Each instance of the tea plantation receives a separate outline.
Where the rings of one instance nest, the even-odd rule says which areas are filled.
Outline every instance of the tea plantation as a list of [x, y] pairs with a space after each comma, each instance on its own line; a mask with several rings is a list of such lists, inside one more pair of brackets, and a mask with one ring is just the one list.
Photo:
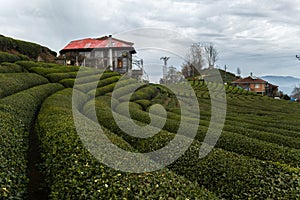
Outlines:
[[[14, 63], [1, 63], [0, 68], [0, 140], [1, 144], [0, 163], [0, 199], [33, 199], [36, 190], [45, 194], [50, 199], [198, 199], [300, 199], [300, 104], [262, 96], [230, 86], [225, 86], [211, 82], [195, 81], [176, 85], [178, 92], [173, 92], [162, 85], [154, 84], [145, 84], [135, 90], [137, 82], [133, 79], [121, 77], [118, 73], [74, 66], [64, 66], [47, 63], [38, 63], [30, 61], [18, 61]], [[127, 152], [149, 152], [161, 149], [175, 137], [183, 119], [186, 127], [198, 126], [196, 136], [186, 152], [175, 161], [164, 168], [153, 172], [132, 173], [116, 170], [99, 161], [89, 152], [77, 131], [74, 115], [81, 119], [80, 128], [85, 127], [89, 124], [100, 124], [105, 136], [114, 144]], [[221, 87], [226, 93], [226, 117], [222, 133], [212, 151], [205, 158], [199, 158], [199, 151], [209, 128], [212, 117], [212, 96], [223, 95], [216, 92]], [[131, 136], [139, 131], [127, 125], [131, 132], [130, 136], [118, 124], [123, 123], [124, 127], [129, 117], [134, 123], [142, 127], [148, 126], [151, 130], [157, 130], [157, 134], [148, 138], [139, 138]], [[36, 145], [41, 157], [37, 167], [41, 174], [40, 181], [35, 183], [30, 172], [32, 167], [30, 163], [30, 145]], [[194, 89], [199, 105], [191, 104], [191, 93], [184, 91], [188, 84]], [[83, 130], [85, 135], [93, 135], [97, 130], [92, 126]], [[180, 111], [180, 100], [190, 104], [188, 110]], [[151, 105], [160, 104], [165, 108], [167, 119], [161, 109], [154, 109]], [[153, 121], [159, 122], [165, 120], [162, 130]], [[38, 138], [38, 143], [31, 143], [31, 134]], [[159, 163], [159, 158], [149, 156], [149, 160]], [[191, 139], [188, 134], [181, 136], [182, 141]], [[128, 117], [126, 99], [130, 99]], [[105, 141], [95, 144], [91, 140], [91, 145], [104, 145]], [[200, 121], [197, 115], [196, 110], [200, 110]], [[76, 95], [76, 100], [72, 99], [72, 95]], [[34, 188], [33, 184], [41, 184]], [[131, 96], [130, 91], [135, 91]]]

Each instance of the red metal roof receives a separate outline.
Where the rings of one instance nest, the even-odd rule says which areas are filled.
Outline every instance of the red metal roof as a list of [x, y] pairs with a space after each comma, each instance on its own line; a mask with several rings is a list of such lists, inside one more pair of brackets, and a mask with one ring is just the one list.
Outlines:
[[[71, 42], [62, 49], [62, 51], [65, 50], [85, 49], [104, 48], [108, 48], [109, 46], [110, 40], [108, 36], [103, 36], [105, 37], [97, 38], [89, 38], [78, 40], [71, 41]], [[118, 48], [126, 47], [132, 47], [134, 43], [129, 42], [120, 40], [115, 38], [112, 38], [112, 47], [120, 47]]]
[[244, 83], [249, 84], [247, 83], [251, 84], [249, 83], [260, 84], [258, 83], [264, 84], [268, 83], [270, 87], [278, 87], [278, 86], [271, 84], [264, 80], [256, 77], [254, 76], [248, 76], [248, 77], [241, 79], [236, 80], [231, 83], [236, 84], [237, 84], [241, 83], [246, 84]]
[[255, 77], [250, 76], [242, 79], [240, 79], [236, 80], [231, 83], [267, 83], [265, 80]]

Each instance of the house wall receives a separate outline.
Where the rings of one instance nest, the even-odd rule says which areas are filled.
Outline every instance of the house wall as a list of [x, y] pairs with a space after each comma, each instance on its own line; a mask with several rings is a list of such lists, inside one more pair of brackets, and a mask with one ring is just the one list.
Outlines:
[[[87, 51], [88, 52], [80, 52], [78, 53], [84, 57], [85, 57], [85, 66], [101, 69], [104, 69], [110, 66], [109, 61], [110, 60], [109, 55], [109, 49], [101, 49], [99, 50], [95, 50], [91, 52]], [[112, 49], [112, 62], [113, 66], [111, 66], [113, 71], [117, 71], [123, 73], [127, 72], [127, 71], [132, 69], [132, 62], [131, 64], [132, 55], [127, 51], [128, 53], [128, 57], [123, 57], [123, 52], [127, 50], [122, 49], [123, 50], [116, 49]], [[122, 65], [118, 65], [119, 61], [121, 61]], [[80, 62], [83, 63], [83, 62], [84, 61]]]
[[265, 83], [251, 83], [250, 86], [250, 90], [254, 92], [266, 93], [265, 92]]

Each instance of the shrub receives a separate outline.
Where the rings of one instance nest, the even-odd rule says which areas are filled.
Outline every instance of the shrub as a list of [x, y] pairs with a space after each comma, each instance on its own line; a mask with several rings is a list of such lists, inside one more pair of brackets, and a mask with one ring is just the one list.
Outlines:
[[57, 83], [64, 79], [73, 78], [72, 75], [71, 75], [67, 73], [50, 73], [52, 74], [48, 74], [45, 76], [50, 82]]
[[[25, 130], [24, 125], [17, 117], [10, 113], [7, 113], [5, 108], [3, 105], [0, 105], [0, 139], [1, 143], [0, 164], [0, 193], [1, 199], [22, 199], [26, 193], [28, 179], [26, 176], [27, 163], [26, 162], [26, 155], [28, 147], [28, 134]], [[10, 110], [12, 107], [5, 107]]]
[[143, 99], [135, 101], [136, 103], [140, 105], [143, 109], [143, 110], [147, 110], [148, 107], [152, 105], [151, 101], [147, 100], [144, 100]]
[[19, 65], [27, 70], [28, 70], [33, 67], [41, 67], [41, 63], [30, 61], [16, 61], [18, 62], [14, 62]]
[[2, 64], [1, 62], [0, 69], [0, 73], [20, 73], [25, 71], [22, 67], [18, 65], [13, 63], [3, 62]]
[[108, 93], [112, 92], [114, 90], [116, 83], [117, 82], [110, 84], [96, 89], [89, 91], [88, 94], [89, 96], [93, 96], [95, 93], [95, 96], [100, 96], [105, 94]]
[[70, 72], [74, 72], [78, 71], [80, 67], [74, 66], [62, 66], [60, 67], [51, 68], [37, 67], [31, 67], [29, 70], [29, 71], [37, 73], [41, 75], [46, 76], [47, 74], [54, 73], [59, 73]]
[[[103, 74], [101, 78], [101, 80], [96, 81], [82, 84], [78, 84], [77, 82], [78, 78], [76, 81], [76, 89], [77, 89], [83, 92], [87, 92], [93, 89], [98, 88], [104, 87], [104, 86], [118, 82], [118, 81], [120, 78], [120, 76], [115, 76], [107, 77], [103, 76], [106, 74]], [[81, 81], [80, 79], [79, 82]]]
[[5, 62], [14, 62], [24, 59], [24, 57], [21, 57], [15, 54], [8, 53], [6, 52], [1, 52], [0, 50], [0, 63]]
[[58, 82], [61, 83], [63, 85], [65, 86], [63, 87], [69, 88], [73, 88], [75, 81], [75, 79], [73, 78], [66, 78], [68, 79], [64, 79]]
[[47, 79], [37, 74], [31, 73], [3, 73], [5, 74], [0, 74], [0, 97], [4, 97], [15, 93], [29, 88], [34, 86], [43, 84], [48, 83]]
[[39, 107], [45, 98], [57, 91], [63, 89], [62, 85], [55, 83], [50, 83], [46, 84], [37, 86], [31, 88], [11, 95], [4, 98], [0, 99], [0, 104], [5, 105], [7, 105], [13, 108], [10, 112], [12, 114], [22, 121], [25, 125], [26, 127], [30, 125], [33, 120], [34, 119]]
[[[232, 199], [262, 198], [264, 199], [295, 199], [299, 198], [299, 187], [300, 173], [299, 169], [292, 168], [281, 164], [258, 160], [247, 157], [215, 148], [208, 156], [203, 159], [199, 159], [199, 152], [201, 144], [195, 140], [187, 152], [173, 164], [169, 166], [171, 170], [186, 177], [192, 181], [196, 181], [225, 198]], [[134, 139], [121, 131], [115, 122], [107, 103], [108, 99], [103, 99], [99, 98], [95, 101], [103, 101], [96, 104], [97, 117], [101, 124], [124, 138], [135, 148], [141, 152], [148, 152], [161, 148], [173, 138], [174, 134], [162, 131], [150, 138], [146, 139]], [[90, 105], [87, 103], [83, 110], [88, 116]], [[229, 141], [227, 145], [234, 146]], [[136, 122], [142, 126], [143, 123]], [[238, 137], [237, 140], [242, 141]], [[253, 141], [247, 141], [250, 143]], [[152, 158], [155, 160], [158, 158]]]
[[[50, 96], [44, 103], [38, 117], [37, 125], [42, 145], [42, 153], [45, 163], [46, 179], [51, 191], [50, 196], [53, 199], [118, 199], [122, 198], [127, 199], [153, 199], [164, 198], [162, 199], [176, 198], [218, 199], [216, 196], [196, 183], [193, 183], [169, 170], [165, 169], [154, 172], [138, 174], [130, 173], [126, 173], [114, 170], [97, 161], [83, 146], [74, 126], [72, 110], [72, 89], [67, 89]], [[119, 137], [105, 129], [104, 133], [110, 140], [122, 148], [130, 151], [134, 151], [131, 146]], [[95, 130], [89, 126], [89, 130], [86, 130], [86, 134]], [[88, 119], [84, 118], [85, 123], [90, 123]], [[80, 94], [84, 100], [83, 94]]]
[[21, 199], [25, 196], [27, 187], [28, 179], [26, 176], [27, 170], [27, 164], [28, 134], [27, 130], [29, 129], [41, 104], [46, 97], [62, 88], [62, 86], [58, 84], [45, 84], [47, 85], [37, 86], [23, 91], [4, 98], [0, 99], [0, 139], [1, 143], [0, 164], [1, 171], [0, 176], [0, 193], [1, 199]]
[[133, 93], [130, 99], [132, 100], [130, 101], [145, 100], [150, 100], [156, 95], [158, 91], [155, 86], [149, 85], [151, 86], [145, 86], [139, 89]]

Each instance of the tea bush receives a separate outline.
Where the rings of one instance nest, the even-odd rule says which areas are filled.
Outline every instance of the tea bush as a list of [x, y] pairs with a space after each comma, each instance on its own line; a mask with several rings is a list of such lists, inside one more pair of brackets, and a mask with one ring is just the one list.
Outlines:
[[1, 143], [0, 164], [0, 193], [1, 199], [23, 199], [27, 192], [27, 185], [28, 181], [27, 174], [27, 160], [28, 138], [28, 130], [31, 125], [40, 106], [44, 99], [53, 93], [63, 88], [60, 84], [46, 84], [45, 85], [37, 86], [11, 95], [0, 99], [0, 139]]
[[0, 73], [18, 73], [25, 72], [24, 68], [23, 68], [20, 66], [14, 63], [13, 63], [4, 62], [0, 64]]
[[32, 73], [4, 73], [0, 74], [0, 97], [4, 97], [15, 93], [29, 88], [34, 86], [43, 84], [48, 83], [47, 79], [39, 75]]
[[[232, 199], [263, 198], [264, 199], [295, 199], [299, 198], [299, 187], [300, 173], [299, 169], [293, 168], [276, 163], [254, 159], [219, 149], [214, 149], [208, 156], [203, 159], [199, 159], [199, 152], [201, 144], [196, 140], [186, 153], [172, 165], [168, 167], [173, 171], [184, 176], [192, 181], [196, 181], [225, 198]], [[102, 125], [106, 127], [110, 130], [126, 139], [132, 146], [142, 152], [146, 152], [155, 150], [161, 148], [166, 144], [174, 137], [172, 133], [161, 131], [153, 137], [146, 139], [138, 139], [130, 137], [121, 131], [121, 130], [114, 121], [109, 106], [109, 97], [100, 97], [95, 100], [96, 111], [98, 119]], [[83, 109], [88, 117], [91, 108], [91, 104], [87, 103]], [[227, 144], [235, 148], [231, 143], [232, 139], [228, 139], [229, 143]], [[264, 151], [256, 147], [257, 151]], [[251, 144], [252, 141], [245, 140]], [[238, 137], [236, 140], [242, 141]], [[143, 123], [137, 123], [143, 126]]]
[[[37, 126], [42, 145], [42, 153], [43, 155], [47, 182], [50, 188], [50, 198], [55, 199], [117, 199], [121, 198], [128, 199], [156, 199], [161, 198], [165, 199], [172, 198], [180, 198], [217, 199], [217, 196], [195, 183], [193, 183], [182, 177], [177, 175], [169, 170], [165, 169], [154, 172], [138, 174], [121, 172], [108, 167], [96, 160], [83, 146], [74, 126], [72, 110], [72, 89], [66, 89], [49, 97], [44, 103], [38, 116]], [[134, 151], [131, 146], [119, 137], [105, 129], [104, 132], [110, 140], [127, 150]], [[85, 99], [84, 95], [79, 93], [80, 99]], [[91, 128], [86, 131], [93, 131]], [[88, 123], [87, 119], [83, 120]]]

